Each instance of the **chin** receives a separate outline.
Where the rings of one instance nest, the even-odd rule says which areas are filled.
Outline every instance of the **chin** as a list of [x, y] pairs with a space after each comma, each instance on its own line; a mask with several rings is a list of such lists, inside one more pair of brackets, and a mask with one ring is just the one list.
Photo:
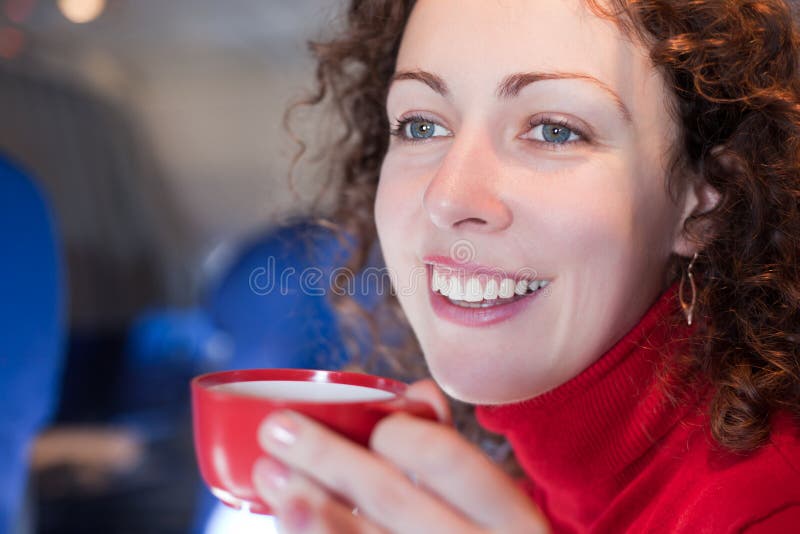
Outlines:
[[[447, 395], [459, 401], [471, 404], [503, 404], [523, 400], [534, 396], [544, 390], [539, 382], [542, 377], [542, 372], [535, 378], [514, 370], [514, 366], [499, 365], [497, 353], [489, 356], [485, 353], [463, 353], [463, 347], [449, 347], [434, 351], [422, 350], [426, 355], [426, 361], [432, 377]], [[505, 353], [502, 358], [511, 359]], [[461, 350], [460, 356], [454, 357]]]

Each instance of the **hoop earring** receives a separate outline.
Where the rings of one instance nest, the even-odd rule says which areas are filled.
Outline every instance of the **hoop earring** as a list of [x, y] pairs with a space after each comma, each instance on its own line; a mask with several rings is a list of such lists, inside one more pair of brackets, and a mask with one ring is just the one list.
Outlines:
[[[689, 326], [691, 327], [694, 308], [696, 300], [696, 286], [693, 277], [692, 268], [698, 256], [698, 252], [695, 252], [689, 264], [685, 273], [682, 273], [682, 275], [679, 287], [679, 296], [680, 304]], [[683, 298], [683, 292], [685, 278], [688, 273], [691, 290], [691, 301], [688, 305]]]

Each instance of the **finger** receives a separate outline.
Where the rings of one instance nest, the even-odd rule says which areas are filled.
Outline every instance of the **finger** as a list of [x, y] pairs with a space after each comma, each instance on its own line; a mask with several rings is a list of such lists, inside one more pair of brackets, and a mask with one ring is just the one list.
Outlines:
[[256, 463], [253, 470], [253, 482], [257, 492], [272, 507], [280, 533], [328, 534], [341, 533], [375, 534], [386, 532], [358, 515], [354, 515], [352, 507], [338, 500], [323, 489], [301, 474], [290, 470], [283, 464], [268, 458], [261, 458]]
[[412, 384], [407, 388], [405, 396], [411, 399], [428, 403], [433, 407], [437, 414], [439, 421], [446, 424], [450, 424], [452, 420], [450, 406], [445, 395], [436, 384], [433, 379], [423, 379]]
[[431, 525], [436, 525], [436, 531], [443, 533], [451, 532], [466, 533], [474, 530], [467, 521], [450, 507], [412, 483], [403, 472], [371, 452], [310, 419], [291, 411], [271, 414], [259, 431], [259, 442], [266, 451], [344, 499], [357, 505], [362, 515], [393, 532], [428, 532]]
[[520, 491], [514, 481], [492, 462], [485, 454], [463, 438], [454, 428], [401, 413], [382, 419], [371, 435], [370, 447], [404, 471], [414, 473], [422, 484], [458, 510], [467, 518], [485, 527], [505, 530], [514, 525], [528, 524], [531, 532], [535, 531], [535, 523], [540, 521], [544, 528], [546, 522], [537, 508], [524, 493]]

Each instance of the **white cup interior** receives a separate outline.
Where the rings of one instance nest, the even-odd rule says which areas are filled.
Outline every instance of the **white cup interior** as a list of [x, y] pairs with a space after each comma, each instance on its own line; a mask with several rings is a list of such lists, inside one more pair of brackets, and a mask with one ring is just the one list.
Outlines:
[[306, 381], [294, 381], [269, 380], [265, 381], [245, 381], [214, 385], [209, 389], [266, 398], [306, 402], [355, 402], [388, 400], [395, 397], [395, 393], [375, 388], [346, 384]]

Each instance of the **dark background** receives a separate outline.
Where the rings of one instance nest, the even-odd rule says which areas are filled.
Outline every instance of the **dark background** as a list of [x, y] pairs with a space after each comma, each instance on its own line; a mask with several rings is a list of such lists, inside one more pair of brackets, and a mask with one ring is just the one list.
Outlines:
[[[339, 1], [303, 0], [0, 0], [0, 151], [23, 168], [41, 188], [52, 211], [65, 264], [66, 318], [63, 374], [54, 417], [31, 447], [31, 473], [22, 532], [182, 532], [202, 530], [209, 505], [194, 464], [188, 408], [188, 378], [204, 369], [224, 367], [232, 349], [198, 309], [207, 303], [209, 289], [245, 244], [267, 234], [281, 222], [305, 215], [316, 190], [312, 166], [301, 169], [297, 196], [288, 189], [288, 165], [294, 146], [280, 121], [287, 104], [310, 87], [314, 67], [304, 43], [335, 28]], [[94, 3], [101, 8], [97, 17], [85, 22], [70, 21], [70, 12], [90, 12]], [[313, 137], [319, 124], [301, 123], [300, 132]]]

